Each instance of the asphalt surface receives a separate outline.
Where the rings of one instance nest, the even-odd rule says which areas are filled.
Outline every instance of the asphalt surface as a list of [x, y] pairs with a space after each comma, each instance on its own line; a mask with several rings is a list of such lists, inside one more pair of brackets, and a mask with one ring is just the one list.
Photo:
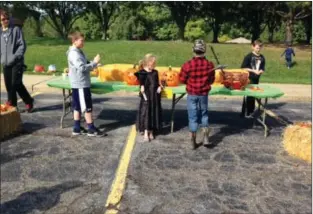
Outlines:
[[[120, 213], [233, 213], [311, 213], [311, 170], [311, 165], [303, 161], [291, 157], [283, 151], [281, 134], [285, 126], [269, 118], [267, 122], [272, 128], [269, 138], [264, 138], [263, 128], [259, 126], [252, 128], [253, 121], [240, 118], [241, 100], [216, 99], [212, 98], [209, 102], [209, 119], [212, 130], [210, 139], [215, 145], [207, 149], [201, 145], [197, 150], [191, 151], [188, 134], [188, 124], [186, 108], [186, 100], [181, 100], [177, 105], [175, 115], [175, 132], [171, 134], [169, 125], [171, 101], [163, 99], [163, 110], [164, 128], [162, 133], [149, 143], [143, 143], [140, 134], [137, 138], [128, 172], [126, 188], [121, 202]], [[105, 138], [92, 138], [85, 136], [71, 137], [72, 120], [70, 114], [65, 120], [65, 129], [60, 129], [60, 119], [62, 111], [61, 96], [53, 94], [41, 94], [36, 97], [36, 110], [31, 114], [22, 113], [23, 131], [20, 135], [10, 137], [1, 142], [1, 213], [37, 213], [55, 213], [78, 214], [104, 213], [107, 196], [110, 189], [123, 147], [127, 139], [130, 127], [135, 121], [138, 103], [138, 97], [93, 96], [95, 124], [109, 134]], [[287, 121], [311, 120], [311, 103], [282, 102], [278, 100], [270, 100], [269, 108]], [[5, 94], [1, 93], [1, 104], [5, 99]]]

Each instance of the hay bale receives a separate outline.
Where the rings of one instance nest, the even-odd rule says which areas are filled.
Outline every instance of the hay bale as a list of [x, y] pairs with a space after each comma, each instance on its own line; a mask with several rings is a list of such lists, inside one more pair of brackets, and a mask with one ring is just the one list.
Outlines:
[[284, 131], [283, 135], [283, 139], [284, 149], [291, 155], [311, 163], [312, 161], [311, 155], [312, 143], [312, 126], [311, 122], [298, 122], [293, 125], [289, 125]]
[[16, 108], [11, 108], [6, 111], [0, 113], [0, 139], [2, 139], [8, 136], [21, 130], [21, 120], [20, 113], [16, 111]]

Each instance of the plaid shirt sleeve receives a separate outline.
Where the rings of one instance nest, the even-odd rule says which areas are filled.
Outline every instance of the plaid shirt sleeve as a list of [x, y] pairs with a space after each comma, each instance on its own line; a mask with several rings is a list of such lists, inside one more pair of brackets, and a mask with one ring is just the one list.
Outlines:
[[188, 69], [189, 71], [188, 67], [187, 69], [188, 65], [186, 62], [182, 67], [180, 72], [179, 75], [180, 81], [185, 84], [186, 84], [188, 76]]

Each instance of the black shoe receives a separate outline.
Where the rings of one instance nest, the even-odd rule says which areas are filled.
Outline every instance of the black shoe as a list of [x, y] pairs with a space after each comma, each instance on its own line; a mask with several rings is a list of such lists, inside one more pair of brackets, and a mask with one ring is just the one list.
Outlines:
[[81, 135], [81, 129], [73, 128], [72, 135], [75, 136]]
[[88, 133], [88, 132], [85, 128], [81, 126], [80, 129], [80, 133], [83, 135], [87, 135]]
[[89, 129], [87, 135], [87, 136], [92, 137], [98, 137], [107, 136], [107, 134], [103, 132], [96, 128], [92, 129]]

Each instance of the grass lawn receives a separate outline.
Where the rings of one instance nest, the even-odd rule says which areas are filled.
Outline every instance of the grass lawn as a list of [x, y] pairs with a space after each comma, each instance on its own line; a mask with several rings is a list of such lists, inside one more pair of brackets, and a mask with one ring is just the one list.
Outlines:
[[[192, 57], [192, 43], [171, 41], [94, 41], [87, 41], [84, 48], [85, 53], [91, 60], [98, 52], [101, 56], [101, 64], [122, 63], [136, 63], [147, 53], [154, 53], [158, 58], [158, 65], [163, 66], [181, 66], [187, 60]], [[312, 67], [311, 66], [311, 48], [295, 47], [296, 57], [294, 58], [295, 64], [289, 71], [285, 66], [284, 61], [280, 56], [284, 49], [282, 47], [266, 46], [263, 51], [266, 61], [266, 71], [261, 78], [261, 82], [274, 83], [284, 83], [311, 84]], [[28, 69], [27, 73], [31, 74], [35, 64], [43, 64], [47, 69], [49, 64], [55, 64], [59, 73], [67, 66], [67, 61], [66, 52], [70, 44], [66, 42], [55, 39], [27, 40], [27, 50], [25, 58]], [[212, 44], [221, 64], [228, 64], [228, 68], [239, 68], [245, 55], [250, 52], [250, 45], [224, 44]], [[209, 48], [207, 54], [208, 59], [217, 64]]]

